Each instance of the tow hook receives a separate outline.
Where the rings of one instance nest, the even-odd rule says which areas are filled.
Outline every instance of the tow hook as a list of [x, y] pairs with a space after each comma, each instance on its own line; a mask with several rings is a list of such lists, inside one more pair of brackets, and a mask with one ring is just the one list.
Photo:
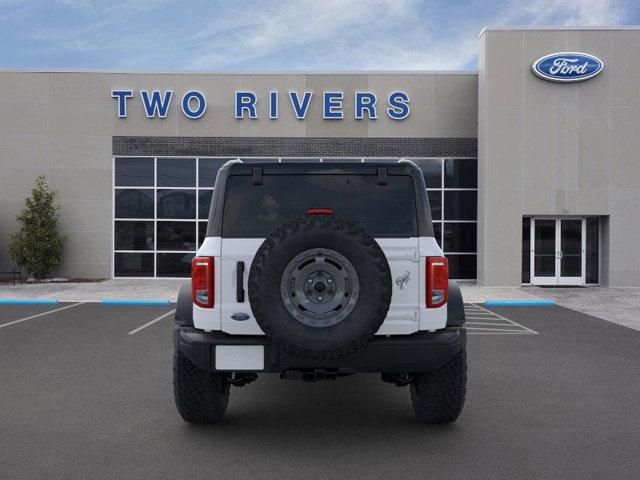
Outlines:
[[281, 378], [287, 380], [302, 380], [308, 382], [313, 382], [323, 380], [334, 380], [338, 377], [338, 372], [329, 372], [325, 369], [316, 369], [312, 370], [305, 371], [295, 370], [288, 370], [281, 373]]
[[257, 374], [253, 373], [241, 372], [233, 372], [227, 375], [227, 380], [234, 386], [238, 387], [242, 387], [250, 383], [254, 382], [257, 378]]
[[409, 385], [414, 380], [413, 375], [409, 374], [393, 373], [381, 373], [381, 380], [387, 383], [391, 383], [398, 387], [403, 387]]

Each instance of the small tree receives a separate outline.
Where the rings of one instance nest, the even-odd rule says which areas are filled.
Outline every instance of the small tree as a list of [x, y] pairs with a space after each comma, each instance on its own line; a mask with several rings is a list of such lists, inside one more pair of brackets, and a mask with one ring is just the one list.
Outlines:
[[25, 207], [16, 218], [21, 224], [19, 231], [10, 236], [9, 251], [14, 261], [29, 272], [36, 278], [43, 278], [56, 268], [61, 267], [64, 247], [67, 237], [59, 234], [57, 229], [60, 217], [59, 206], [56, 202], [57, 192], [50, 189], [45, 176], [39, 176], [35, 180], [30, 196], [25, 201]]

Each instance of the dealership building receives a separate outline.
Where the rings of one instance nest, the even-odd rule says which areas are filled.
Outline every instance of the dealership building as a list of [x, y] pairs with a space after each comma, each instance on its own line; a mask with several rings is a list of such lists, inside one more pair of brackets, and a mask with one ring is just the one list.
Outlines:
[[229, 159], [325, 162], [344, 160], [411, 159], [423, 170], [437, 240], [449, 259], [451, 278], [477, 280], [479, 285], [581, 285], [640, 286], [640, 28], [488, 28], [479, 35], [479, 71], [434, 72], [152, 73], [84, 71], [0, 71], [0, 271], [10, 271], [13, 263], [6, 249], [10, 234], [18, 229], [16, 218], [37, 176], [44, 174], [59, 193], [62, 232], [68, 236], [63, 267], [54, 275], [75, 278], [149, 277], [188, 277], [191, 259], [204, 237], [217, 169]]

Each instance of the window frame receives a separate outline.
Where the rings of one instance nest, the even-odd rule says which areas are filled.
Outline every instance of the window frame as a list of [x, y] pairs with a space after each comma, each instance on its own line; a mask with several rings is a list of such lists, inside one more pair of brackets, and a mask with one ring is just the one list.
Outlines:
[[[471, 281], [477, 279], [477, 260], [478, 250], [476, 238], [476, 248], [474, 252], [445, 251], [444, 244], [445, 224], [450, 223], [472, 223], [476, 224], [476, 233], [477, 231], [477, 208], [476, 211], [476, 218], [473, 220], [447, 220], [445, 209], [445, 192], [464, 191], [476, 191], [476, 204], [477, 202], [477, 194], [478, 190], [477, 183], [475, 188], [467, 187], [462, 188], [445, 186], [445, 160], [452, 160], [472, 161], [477, 163], [477, 157], [455, 157], [447, 156], [445, 157], [418, 157], [408, 158], [408, 160], [419, 160], [432, 159], [440, 161], [441, 180], [439, 188], [433, 188], [427, 187], [427, 192], [440, 192], [440, 220], [431, 220], [435, 224], [440, 224], [440, 239], [436, 238], [437, 243], [442, 249], [445, 256], [450, 255], [471, 255], [476, 257], [476, 274], [474, 277], [461, 279], [455, 278], [450, 278], [453, 280], [467, 280]], [[420, 167], [419, 162], [415, 163]]]
[[[199, 241], [200, 231], [202, 221], [199, 217], [199, 197], [200, 191], [209, 190], [213, 191], [215, 187], [199, 187], [199, 167], [201, 158], [227, 160], [231, 157], [170, 156], [142, 156], [138, 155], [126, 156], [119, 155], [112, 157], [112, 206], [111, 255], [111, 278], [146, 279], [151, 278], [164, 279], [189, 278], [187, 277], [174, 277], [158, 276], [157, 259], [158, 253], [195, 254], [201, 245]], [[146, 221], [153, 222], [153, 229], [154, 235], [153, 250], [115, 250], [115, 227], [116, 221]], [[123, 189], [147, 189], [153, 191], [153, 218], [120, 218], [116, 217], [115, 195], [117, 190]], [[158, 190], [193, 190], [195, 194], [195, 215], [194, 219], [165, 218], [158, 218]], [[172, 187], [158, 186], [158, 158], [185, 159], [195, 159], [195, 187]], [[195, 250], [158, 250], [158, 221], [163, 222], [195, 222]], [[129, 159], [148, 158], [153, 160], [153, 186], [120, 186], [116, 185], [116, 160]], [[117, 276], [115, 270], [115, 259], [116, 253], [148, 253], [153, 255], [153, 276]], [[206, 230], [206, 219], [204, 227]]]

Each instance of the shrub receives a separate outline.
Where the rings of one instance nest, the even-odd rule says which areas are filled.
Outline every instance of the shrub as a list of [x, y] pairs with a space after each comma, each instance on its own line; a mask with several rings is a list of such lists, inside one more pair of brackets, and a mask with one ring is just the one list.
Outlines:
[[25, 207], [16, 217], [21, 225], [19, 231], [10, 236], [9, 251], [15, 263], [24, 268], [37, 279], [43, 278], [55, 269], [61, 266], [66, 238], [58, 233], [58, 224], [60, 217], [59, 206], [56, 202], [57, 192], [50, 189], [45, 176], [39, 176], [35, 180], [30, 196], [25, 201]]

